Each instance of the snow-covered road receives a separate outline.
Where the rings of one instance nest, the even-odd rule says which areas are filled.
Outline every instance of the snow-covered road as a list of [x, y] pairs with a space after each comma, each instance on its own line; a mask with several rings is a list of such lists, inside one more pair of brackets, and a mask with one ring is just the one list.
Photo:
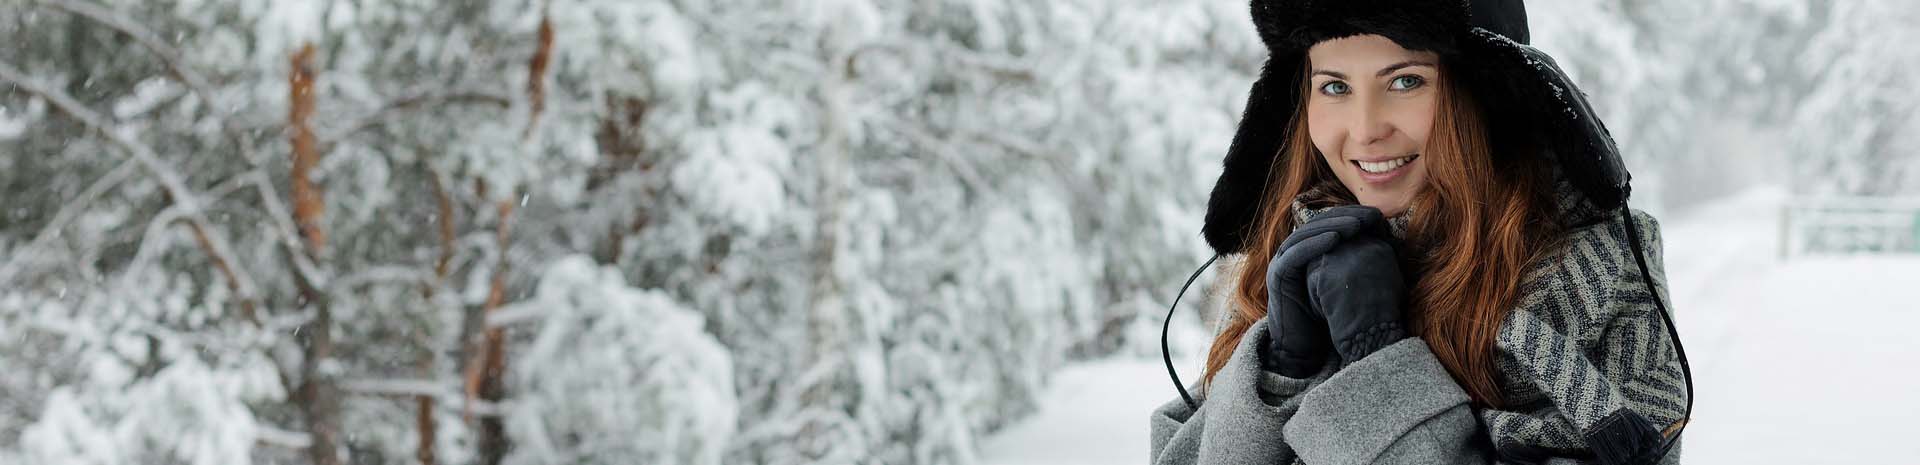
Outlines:
[[[1910, 463], [1920, 456], [1920, 256], [1779, 259], [1777, 254], [1778, 206], [1783, 197], [1778, 191], [1758, 190], [1662, 218], [1665, 260], [1675, 312], [1693, 366], [1696, 389], [1695, 419], [1686, 431], [1685, 462], [1691, 464], [1813, 463]], [[1154, 407], [1176, 397], [1159, 359], [1125, 357], [1068, 367], [1059, 374], [1041, 403], [1048, 409], [982, 442], [981, 457], [991, 465], [1144, 463], [1147, 456], [1147, 416]], [[1187, 377], [1197, 361], [1177, 361]]]

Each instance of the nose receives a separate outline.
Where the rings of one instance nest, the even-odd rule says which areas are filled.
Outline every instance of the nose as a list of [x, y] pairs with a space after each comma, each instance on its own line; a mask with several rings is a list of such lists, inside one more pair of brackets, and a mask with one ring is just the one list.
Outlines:
[[1363, 147], [1386, 139], [1394, 132], [1395, 128], [1391, 122], [1389, 116], [1390, 110], [1382, 98], [1364, 98], [1350, 128], [1349, 133], [1355, 143]]

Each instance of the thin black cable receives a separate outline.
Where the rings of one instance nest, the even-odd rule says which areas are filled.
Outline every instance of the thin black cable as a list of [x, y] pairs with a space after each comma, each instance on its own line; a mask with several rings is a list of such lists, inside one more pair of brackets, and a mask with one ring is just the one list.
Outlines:
[[1200, 407], [1185, 388], [1179, 378], [1171, 360], [1168, 339], [1168, 331], [1170, 327], [1170, 322], [1179, 301], [1189, 287], [1205, 269], [1217, 260], [1220, 256], [1216, 254], [1197, 269], [1193, 273], [1183, 285], [1170, 306], [1163, 325], [1161, 341], [1164, 363], [1177, 390], [1188, 405], [1196, 410]]
[[1686, 413], [1682, 416], [1680, 428], [1670, 437], [1666, 438], [1658, 454], [1651, 457], [1655, 463], [1666, 456], [1679, 438], [1690, 421], [1694, 395], [1690, 366], [1675, 325], [1659, 292], [1653, 281], [1640, 246], [1640, 238], [1636, 225], [1627, 206], [1623, 204], [1620, 209], [1621, 215], [1625, 223], [1637, 264], [1667, 328], [1669, 339], [1673, 345], [1682, 367], [1686, 385], [1687, 394]]

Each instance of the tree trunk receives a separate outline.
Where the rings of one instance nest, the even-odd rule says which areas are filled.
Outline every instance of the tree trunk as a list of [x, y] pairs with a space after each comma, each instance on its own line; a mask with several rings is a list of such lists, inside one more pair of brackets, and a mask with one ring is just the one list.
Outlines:
[[[822, 142], [819, 149], [816, 203], [817, 216], [807, 323], [808, 347], [807, 367], [842, 364], [847, 356], [849, 318], [844, 296], [844, 286], [835, 270], [838, 259], [839, 228], [843, 214], [848, 168], [847, 121], [850, 117], [844, 87], [846, 83], [841, 66], [848, 62], [845, 50], [840, 50], [830, 55], [828, 62], [833, 71], [822, 83], [818, 91], [824, 108]], [[801, 396], [802, 408], [845, 412], [851, 408], [843, 392], [838, 392], [846, 373], [847, 366], [836, 366], [804, 387]], [[820, 459], [832, 452], [834, 439], [828, 435], [838, 426], [827, 421], [840, 416], [817, 416], [802, 427], [795, 444], [802, 444], [809, 459]]]
[[[298, 330], [297, 339], [304, 352], [299, 397], [311, 440], [307, 453], [315, 465], [339, 465], [340, 396], [335, 380], [337, 366], [331, 360], [334, 343], [331, 337], [331, 316], [327, 296], [313, 284], [300, 280], [300, 290], [305, 304], [315, 310], [314, 319]], [[289, 81], [289, 126], [291, 134], [292, 156], [291, 190], [294, 219], [300, 230], [307, 255], [317, 260], [322, 256], [326, 238], [322, 222], [324, 203], [322, 192], [309, 177], [320, 156], [309, 120], [314, 108], [314, 73], [311, 63], [315, 48], [308, 42], [292, 57]]]
[[[481, 325], [483, 337], [475, 362], [469, 365], [467, 388], [469, 398], [477, 398], [491, 405], [499, 405], [505, 394], [503, 378], [506, 366], [504, 351], [505, 329], [487, 325], [485, 316], [495, 312], [505, 301], [507, 281], [506, 276], [510, 269], [507, 254], [510, 235], [510, 221], [516, 204], [511, 200], [501, 200], [496, 203], [497, 217], [496, 241], [499, 257], [491, 280], [489, 293], [482, 310]], [[479, 419], [479, 434], [477, 443], [480, 453], [480, 464], [498, 465], [511, 447], [505, 432], [503, 420], [496, 414], [481, 415]]]

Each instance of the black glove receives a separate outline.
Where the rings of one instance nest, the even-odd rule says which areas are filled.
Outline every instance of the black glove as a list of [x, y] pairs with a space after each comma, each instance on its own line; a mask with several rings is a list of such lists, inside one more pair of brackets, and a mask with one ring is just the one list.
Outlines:
[[1327, 209], [1293, 231], [1282, 243], [1267, 268], [1269, 341], [1263, 359], [1263, 368], [1292, 378], [1306, 378], [1316, 373], [1333, 347], [1326, 320], [1309, 300], [1308, 280], [1310, 265], [1318, 263], [1323, 256], [1346, 240], [1368, 234], [1385, 234], [1385, 221], [1378, 209], [1354, 205]]
[[1393, 246], [1388, 240], [1389, 234], [1382, 231], [1355, 236], [1336, 245], [1308, 266], [1307, 281], [1308, 294], [1318, 315], [1325, 319], [1328, 333], [1345, 366], [1361, 359], [1383, 347], [1409, 337], [1403, 322], [1406, 289]]

